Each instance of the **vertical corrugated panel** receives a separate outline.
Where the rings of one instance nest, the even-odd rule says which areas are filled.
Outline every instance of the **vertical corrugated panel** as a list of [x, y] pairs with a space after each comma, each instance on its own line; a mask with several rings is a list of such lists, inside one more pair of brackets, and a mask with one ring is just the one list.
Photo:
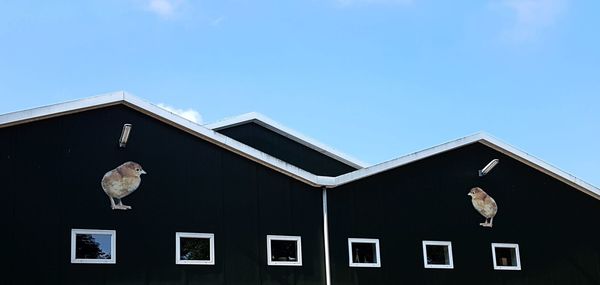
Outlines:
[[[598, 265], [600, 228], [593, 226], [600, 215], [600, 208], [598, 200], [481, 144], [474, 144], [413, 163], [333, 189], [329, 193], [329, 218], [333, 284], [576, 284], [600, 284]], [[382, 268], [348, 268], [347, 237], [372, 237], [381, 239]], [[454, 269], [423, 269], [422, 240], [452, 241]], [[493, 271], [491, 242], [518, 243], [520, 247], [522, 271]], [[499, 209], [492, 229], [478, 226], [485, 219], [475, 211], [467, 194], [470, 188], [480, 186], [497, 201]], [[500, 158], [500, 164], [487, 176], [479, 177], [477, 171], [493, 158]]]

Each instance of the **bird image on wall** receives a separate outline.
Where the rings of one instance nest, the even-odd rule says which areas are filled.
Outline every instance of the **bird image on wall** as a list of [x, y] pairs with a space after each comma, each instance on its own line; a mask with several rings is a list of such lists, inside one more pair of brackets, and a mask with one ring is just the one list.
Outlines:
[[485, 217], [485, 222], [479, 224], [482, 226], [485, 227], [493, 227], [493, 219], [497, 212], [498, 207], [494, 199], [490, 196], [482, 189], [478, 187], [472, 188], [468, 194], [468, 196], [471, 196], [471, 201], [474, 207], [481, 215]]
[[[138, 163], [129, 161], [124, 163], [116, 168], [107, 172], [103, 177], [101, 181], [101, 185], [104, 191], [109, 197], [112, 210], [128, 210], [132, 207], [123, 204], [121, 199], [136, 191], [141, 182], [141, 175], [146, 173]], [[116, 199], [117, 203], [114, 203]]]

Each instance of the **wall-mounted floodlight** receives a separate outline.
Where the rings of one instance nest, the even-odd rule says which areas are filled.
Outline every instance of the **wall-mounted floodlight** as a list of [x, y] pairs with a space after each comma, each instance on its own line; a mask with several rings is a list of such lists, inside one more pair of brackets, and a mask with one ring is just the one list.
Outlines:
[[119, 146], [123, 149], [126, 145], [128, 141], [129, 136], [131, 131], [132, 125], [130, 124], [124, 124], [123, 127], [121, 135], [119, 141]]
[[483, 169], [479, 170], [479, 176], [483, 176], [487, 174], [499, 163], [499, 159], [494, 159], [488, 163]]

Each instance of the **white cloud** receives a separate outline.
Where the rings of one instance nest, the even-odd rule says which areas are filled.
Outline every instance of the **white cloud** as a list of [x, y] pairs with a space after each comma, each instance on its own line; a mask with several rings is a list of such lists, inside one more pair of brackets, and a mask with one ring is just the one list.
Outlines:
[[414, 0], [335, 0], [339, 5], [344, 6], [356, 6], [371, 5], [375, 4], [386, 5], [401, 5], [412, 4]]
[[202, 119], [201, 115], [198, 111], [191, 109], [180, 109], [161, 103], [160, 103], [156, 105], [168, 111], [178, 115], [186, 119], [199, 124], [202, 124]]
[[567, 8], [567, 0], [502, 0], [501, 3], [504, 8], [507, 8], [514, 14], [515, 20], [513, 27], [506, 31], [507, 35], [514, 40], [528, 40], [536, 37], [539, 33], [555, 24], [555, 23]]
[[177, 8], [181, 5], [181, 0], [149, 0], [146, 5], [149, 10], [154, 13], [164, 18], [169, 18], [175, 15]]
[[213, 26], [218, 26], [226, 19], [222, 16], [217, 18], [216, 18], [210, 21], [210, 25]]

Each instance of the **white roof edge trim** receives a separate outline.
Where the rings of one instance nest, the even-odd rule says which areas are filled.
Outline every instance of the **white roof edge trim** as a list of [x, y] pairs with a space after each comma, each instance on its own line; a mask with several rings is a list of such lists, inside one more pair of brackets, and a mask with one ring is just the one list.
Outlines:
[[55, 104], [4, 114], [0, 116], [0, 127], [4, 127], [17, 124], [59, 116], [73, 112], [77, 112], [83, 109], [94, 108], [98, 108], [102, 106], [114, 104], [124, 100], [126, 92], [122, 91], [118, 91], [97, 95], [92, 97], [81, 99]]
[[332, 158], [357, 169], [361, 169], [367, 167], [368, 164], [361, 161], [349, 155], [335, 149], [301, 133], [287, 127], [260, 113], [254, 112], [248, 113], [233, 117], [224, 119], [214, 123], [203, 125], [206, 127], [216, 131], [227, 128], [232, 127], [250, 122], [254, 122], [274, 132], [294, 141]]
[[404, 165], [423, 159], [431, 156], [476, 142], [482, 139], [482, 133], [478, 133], [473, 135], [468, 136], [419, 151], [391, 160], [362, 169], [361, 169], [345, 174], [336, 177], [334, 182], [335, 186], [338, 186], [382, 172]]
[[573, 187], [599, 200], [600, 200], [600, 189], [558, 168], [512, 146], [499, 140], [499, 139], [487, 134], [483, 134], [485, 138], [480, 142], [523, 163]]
[[481, 132], [455, 140], [417, 152], [412, 153], [401, 157], [366, 168], [357, 170], [352, 172], [335, 177], [333, 185], [328, 188], [333, 188], [342, 185], [370, 176], [404, 165], [460, 147], [474, 143], [481, 143], [491, 148], [515, 159], [525, 164], [573, 187], [599, 200], [600, 200], [600, 189], [533, 156], [497, 139], [489, 134]]
[[0, 128], [91, 109], [122, 103], [150, 116], [231, 151], [249, 159], [314, 187], [322, 187], [333, 188], [401, 166], [473, 143], [481, 143], [498, 151], [563, 182], [595, 198], [600, 200], [600, 189], [569, 174], [535, 157], [517, 149], [485, 133], [481, 132], [413, 153], [385, 162], [335, 177], [319, 176], [278, 159], [235, 140], [184, 118], [155, 105], [122, 91], [120, 91], [83, 99], [0, 115]]
[[92, 97], [20, 111], [0, 115], [0, 128], [83, 111], [122, 103], [132, 108], [142, 112], [150, 116], [222, 147], [256, 162], [315, 187], [321, 187], [325, 185], [332, 185], [333, 177], [320, 177], [269, 155], [195, 123], [155, 105], [138, 98], [124, 91], [119, 91], [99, 95]]
[[125, 93], [124, 101], [132, 107], [136, 109], [140, 110], [153, 117], [177, 127], [191, 134], [195, 135], [249, 159], [315, 187], [320, 187], [324, 184], [329, 184], [333, 179], [326, 177], [318, 177], [318, 176], [246, 145], [231, 138], [216, 132], [182, 117], [151, 103], [142, 100], [132, 95]]

